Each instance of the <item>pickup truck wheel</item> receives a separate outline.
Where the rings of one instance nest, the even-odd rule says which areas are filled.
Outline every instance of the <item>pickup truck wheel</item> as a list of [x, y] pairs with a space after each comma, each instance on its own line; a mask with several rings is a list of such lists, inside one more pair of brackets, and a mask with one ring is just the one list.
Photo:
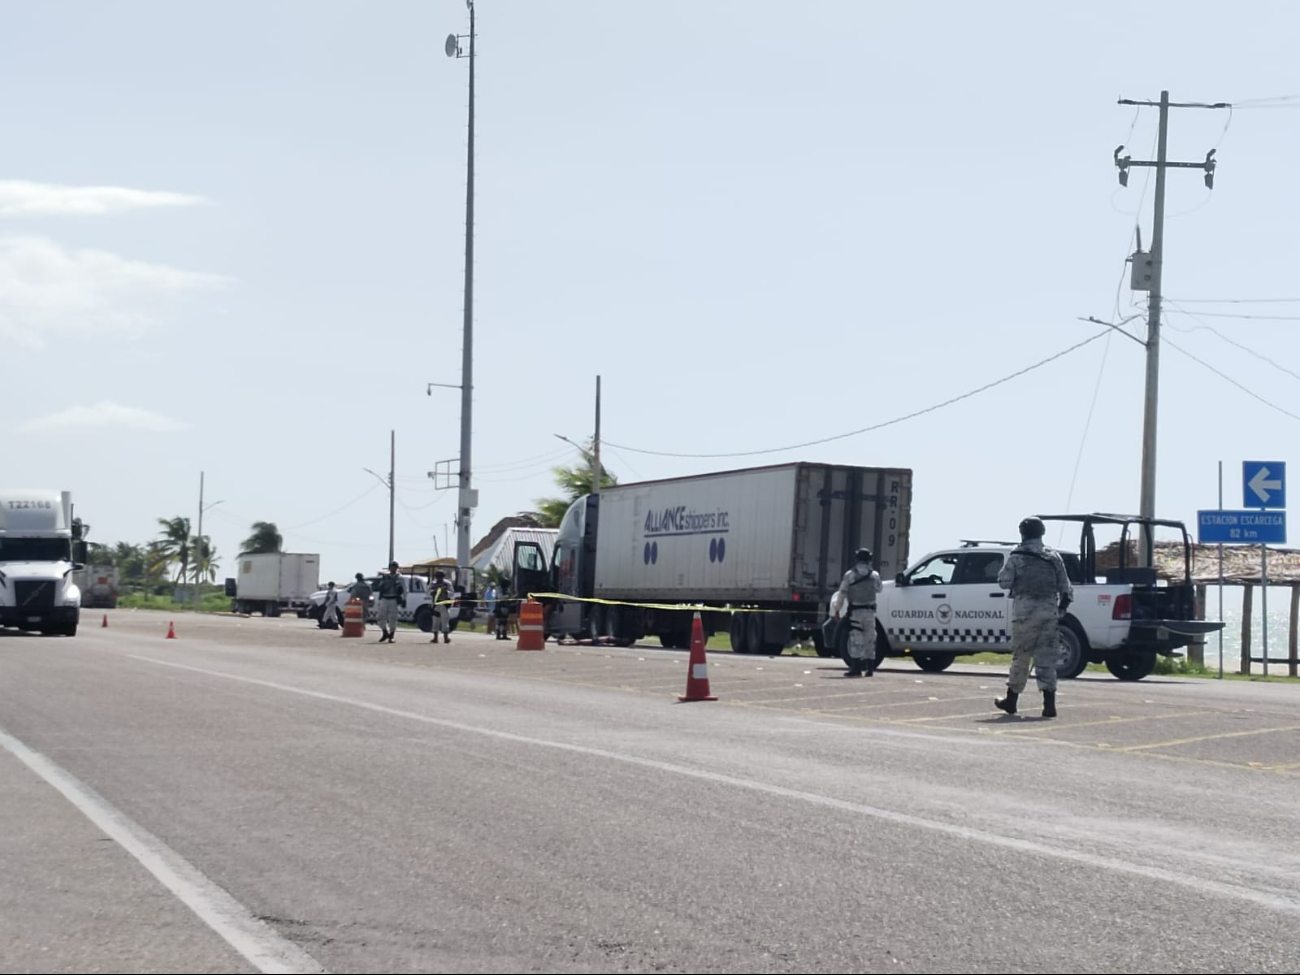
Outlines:
[[1157, 657], [1156, 650], [1132, 651], [1116, 650], [1106, 657], [1106, 667], [1116, 678], [1126, 681], [1138, 681], [1149, 675], [1154, 669]]
[[1066, 621], [1059, 624], [1058, 631], [1060, 637], [1062, 652], [1057, 673], [1059, 679], [1075, 679], [1087, 669], [1090, 655], [1088, 650], [1086, 637], [1072, 621]]
[[429, 606], [421, 606], [416, 612], [414, 618], [415, 625], [422, 631], [426, 633], [431, 632], [433, 628], [432, 611]]
[[733, 613], [731, 616], [729, 632], [731, 649], [735, 654], [745, 654], [749, 653], [747, 622], [747, 614], [739, 613]]
[[944, 671], [952, 665], [955, 659], [954, 655], [930, 652], [918, 652], [913, 654], [913, 658], [921, 670], [930, 673], [939, 673]]

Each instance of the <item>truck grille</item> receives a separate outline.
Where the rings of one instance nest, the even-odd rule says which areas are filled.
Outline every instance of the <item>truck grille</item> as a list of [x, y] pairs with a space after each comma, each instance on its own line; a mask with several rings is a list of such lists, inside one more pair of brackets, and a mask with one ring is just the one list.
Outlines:
[[24, 610], [50, 609], [54, 607], [55, 593], [55, 582], [48, 580], [43, 581], [15, 581], [15, 593], [17, 609]]

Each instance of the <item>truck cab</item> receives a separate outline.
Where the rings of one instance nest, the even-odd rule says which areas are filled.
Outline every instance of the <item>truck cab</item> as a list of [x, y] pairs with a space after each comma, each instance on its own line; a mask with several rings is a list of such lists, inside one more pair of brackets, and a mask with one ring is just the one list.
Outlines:
[[89, 528], [72, 517], [71, 493], [40, 489], [0, 491], [0, 625], [51, 635], [75, 636], [79, 621], [81, 593], [74, 579], [74, 572], [82, 568], [87, 556], [87, 545], [83, 539]]

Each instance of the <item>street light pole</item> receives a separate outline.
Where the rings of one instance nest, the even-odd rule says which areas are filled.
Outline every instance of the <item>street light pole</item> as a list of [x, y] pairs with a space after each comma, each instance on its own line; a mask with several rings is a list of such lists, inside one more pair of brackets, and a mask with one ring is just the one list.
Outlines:
[[[476, 504], [471, 478], [473, 331], [472, 301], [473, 297], [473, 232], [475, 104], [475, 13], [473, 0], [465, 0], [470, 15], [469, 52], [468, 142], [467, 157], [463, 340], [462, 354], [460, 466], [458, 481], [457, 552], [457, 568], [461, 569], [469, 565], [471, 548], [471, 513]], [[445, 51], [449, 57], [463, 57], [458, 35], [452, 34], [447, 39]]]
[[203, 536], [202, 529], [204, 512], [223, 502], [218, 501], [204, 507], [204, 472], [200, 473], [200, 489], [198, 521], [195, 542], [196, 550], [194, 554], [195, 562], [195, 583], [193, 597], [194, 612], [198, 612], [200, 608], [200, 590], [203, 568]]

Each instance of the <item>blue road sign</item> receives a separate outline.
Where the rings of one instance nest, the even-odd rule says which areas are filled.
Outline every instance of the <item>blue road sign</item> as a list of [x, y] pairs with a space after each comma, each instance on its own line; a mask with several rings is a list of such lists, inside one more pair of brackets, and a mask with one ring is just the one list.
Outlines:
[[1286, 509], [1285, 462], [1268, 462], [1246, 461], [1243, 465], [1243, 508], [1281, 509]]
[[1220, 544], [1239, 545], [1286, 544], [1286, 512], [1251, 510], [1240, 511], [1224, 510], [1200, 510], [1198, 514], [1198, 540], [1200, 544]]

